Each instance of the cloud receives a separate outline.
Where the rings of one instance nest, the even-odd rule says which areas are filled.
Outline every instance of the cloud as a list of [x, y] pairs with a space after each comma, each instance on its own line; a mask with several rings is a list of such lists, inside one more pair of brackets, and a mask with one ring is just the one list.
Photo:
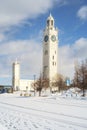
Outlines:
[[74, 54], [73, 49], [70, 45], [63, 45], [65, 46], [60, 46], [59, 49], [59, 73], [61, 73], [65, 76], [67, 76], [71, 78], [73, 77], [74, 65], [74, 56], [73, 52]]
[[7, 1], [5, 0], [2, 1], [0, 0], [1, 1], [0, 4], [0, 26], [9, 26], [21, 23], [28, 18], [28, 19], [30, 18], [34, 18], [41, 14], [42, 14], [46, 13], [49, 9], [53, 7], [53, 6], [56, 1], [57, 0], [46, 0], [48, 1], [42, 0], [14, 0], [16, 1], [8, 0]]
[[1, 45], [0, 48], [0, 58], [1, 56], [0, 68], [1, 72], [0, 75], [7, 75], [7, 72], [9, 76], [9, 70], [7, 69], [6, 71], [6, 68], [8, 68], [10, 69], [10, 76], [11, 74], [12, 63], [16, 60], [17, 57], [18, 59], [21, 64], [22, 70], [21, 68], [22, 77], [28, 76], [27, 77], [30, 75], [31, 76], [32, 74], [36, 74], [37, 72], [37, 75], [39, 71], [40, 72], [42, 60], [41, 62], [41, 55], [42, 57], [41, 50], [41, 45], [36, 42], [36, 40], [19, 40], [17, 41], [13, 41], [7, 42]]
[[0, 41], [1, 43], [4, 39], [5, 41], [5, 35], [2, 33], [0, 33]]
[[81, 38], [77, 40], [71, 45], [69, 44], [70, 45], [66, 45], [59, 47], [59, 72], [66, 76], [73, 78], [74, 72], [74, 64], [75, 60], [79, 60], [80, 61], [86, 59], [87, 59], [87, 38], [82, 38], [84, 37]]
[[73, 46], [73, 49], [76, 53], [76, 55], [78, 59], [87, 58], [87, 38], [83, 38], [83, 37], [79, 39], [78, 39]]
[[81, 20], [87, 20], [87, 5], [85, 6], [83, 6], [78, 10], [77, 15]]
[[8, 29], [7, 27], [9, 27], [13, 25], [24, 24], [27, 20], [28, 19], [36, 18], [37, 17], [42, 14], [44, 14], [48, 11], [54, 7], [54, 5], [58, 5], [58, 7], [61, 6], [66, 5], [67, 1], [68, 0], [17, 0], [11, 1], [13, 0], [6, 0], [8, 1], [4, 0], [3, 1], [1, 0], [0, 1], [0, 27], [4, 27]]

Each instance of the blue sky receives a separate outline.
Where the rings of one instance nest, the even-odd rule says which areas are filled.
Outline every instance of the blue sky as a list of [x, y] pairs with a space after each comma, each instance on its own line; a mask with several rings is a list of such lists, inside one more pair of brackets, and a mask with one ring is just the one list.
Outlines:
[[16, 59], [17, 58], [20, 63], [21, 67], [21, 78], [33, 78], [33, 75], [36, 74], [38, 78], [39, 73], [42, 69], [42, 48], [43, 32], [43, 28], [44, 30], [46, 24], [46, 20], [50, 13], [50, 11], [55, 20], [55, 26], [58, 28], [59, 32], [59, 36], [58, 34], [59, 40], [59, 72], [66, 76], [71, 77], [72, 79], [74, 72], [74, 61], [78, 59], [78, 60], [82, 60], [86, 58], [87, 58], [87, 0], [14, 0], [16, 1], [8, 0], [0, 0], [0, 84], [11, 84], [12, 72], [12, 64]]

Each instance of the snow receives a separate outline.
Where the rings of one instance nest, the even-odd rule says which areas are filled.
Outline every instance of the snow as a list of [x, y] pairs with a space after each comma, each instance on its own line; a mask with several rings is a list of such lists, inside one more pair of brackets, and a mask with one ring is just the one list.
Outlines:
[[83, 98], [79, 96], [70, 96], [71, 92], [68, 91], [68, 96], [65, 95], [65, 93], [59, 94], [61, 95], [55, 94], [51, 95], [47, 97], [28, 97], [20, 96], [20, 93], [8, 94], [0, 94], [0, 130], [87, 130], [87, 98]]

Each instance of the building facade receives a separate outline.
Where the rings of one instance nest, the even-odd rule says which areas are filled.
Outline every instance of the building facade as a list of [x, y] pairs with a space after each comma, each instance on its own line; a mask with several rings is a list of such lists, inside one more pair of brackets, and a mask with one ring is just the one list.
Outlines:
[[54, 19], [51, 14], [50, 15], [47, 19], [46, 24], [46, 28], [44, 29], [43, 48], [43, 78], [47, 78], [51, 80], [55, 77], [58, 72], [58, 30], [59, 29], [55, 28], [54, 21], [55, 23]]
[[28, 91], [32, 90], [32, 84], [34, 81], [34, 80], [20, 79], [20, 65], [17, 61], [13, 63], [12, 68], [12, 85], [14, 90], [30, 90]]

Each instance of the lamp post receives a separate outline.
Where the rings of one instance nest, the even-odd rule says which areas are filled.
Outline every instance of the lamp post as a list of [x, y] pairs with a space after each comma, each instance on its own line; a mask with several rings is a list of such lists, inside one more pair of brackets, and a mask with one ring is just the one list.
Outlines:
[[34, 97], [35, 95], [35, 83], [36, 75], [34, 75]]

